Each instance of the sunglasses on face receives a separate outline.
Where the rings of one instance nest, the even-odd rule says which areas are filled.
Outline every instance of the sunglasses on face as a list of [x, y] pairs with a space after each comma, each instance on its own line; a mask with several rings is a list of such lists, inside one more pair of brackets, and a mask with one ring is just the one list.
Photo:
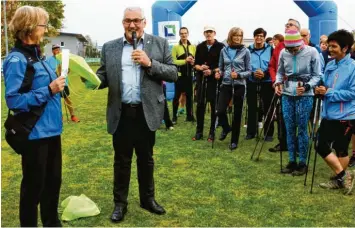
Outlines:
[[293, 53], [294, 53], [300, 50], [299, 49], [300, 46], [296, 46], [298, 47], [287, 47], [285, 48], [288, 52]]

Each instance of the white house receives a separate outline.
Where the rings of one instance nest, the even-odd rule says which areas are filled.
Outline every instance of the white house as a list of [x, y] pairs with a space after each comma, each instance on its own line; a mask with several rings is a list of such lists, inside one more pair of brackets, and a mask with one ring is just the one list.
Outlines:
[[82, 34], [60, 32], [58, 36], [56, 37], [47, 37], [45, 38], [51, 41], [44, 47], [45, 55], [48, 57], [52, 56], [52, 49], [51, 49], [53, 44], [57, 44], [61, 46], [62, 49], [69, 49], [70, 53], [84, 57], [85, 55], [85, 48], [88, 41], [86, 39]]

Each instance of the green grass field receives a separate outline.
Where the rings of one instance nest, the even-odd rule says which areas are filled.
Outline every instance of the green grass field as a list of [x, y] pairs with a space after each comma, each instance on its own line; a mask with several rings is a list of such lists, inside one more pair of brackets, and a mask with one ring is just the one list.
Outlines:
[[[84, 194], [97, 203], [102, 212], [97, 216], [63, 223], [64, 226], [79, 227], [99, 227], [124, 226], [129, 227], [158, 226], [162, 227], [191, 226], [211, 226], [215, 227], [232, 226], [355, 226], [355, 196], [344, 196], [338, 191], [327, 191], [315, 186], [320, 182], [328, 179], [331, 173], [319, 156], [316, 173], [314, 193], [309, 195], [310, 177], [306, 188], [303, 184], [304, 177], [295, 177], [280, 174], [280, 158], [278, 153], [274, 154], [266, 150], [277, 141], [265, 145], [259, 162], [251, 161], [250, 156], [256, 141], [244, 141], [245, 129], [242, 130], [239, 148], [233, 152], [228, 151], [229, 136], [224, 142], [216, 141], [214, 150], [206, 140], [194, 142], [190, 139], [194, 134], [195, 128], [194, 124], [184, 122], [185, 116], [180, 117], [174, 131], [165, 131], [165, 124], [156, 132], [156, 144], [154, 149], [155, 167], [156, 200], [167, 209], [167, 214], [162, 216], [154, 215], [140, 208], [139, 203], [135, 161], [132, 165], [128, 212], [123, 223], [114, 224], [109, 220], [113, 207], [112, 189], [113, 185], [113, 159], [112, 138], [106, 131], [106, 112], [107, 90], [97, 91], [86, 91], [82, 90], [71, 96], [75, 105], [77, 114], [82, 121], [78, 124], [65, 122], [62, 136], [63, 152], [63, 179], [61, 191], [60, 202], [69, 196]], [[19, 226], [18, 213], [21, 176], [21, 157], [14, 153], [4, 140], [4, 129], [2, 126], [1, 181], [1, 226], [8, 227]], [[2, 125], [8, 113], [4, 99], [4, 87], [2, 82]], [[287, 153], [283, 153], [284, 165], [287, 161]], [[209, 125], [207, 118], [205, 127]]]

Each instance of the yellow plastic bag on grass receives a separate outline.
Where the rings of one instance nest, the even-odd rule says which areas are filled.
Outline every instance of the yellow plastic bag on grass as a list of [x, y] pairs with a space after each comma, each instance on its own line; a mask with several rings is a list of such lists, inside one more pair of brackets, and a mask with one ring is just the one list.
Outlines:
[[61, 206], [63, 209], [62, 220], [65, 221], [69, 221], [84, 217], [88, 217], [97, 215], [101, 212], [100, 211], [96, 204], [86, 196], [83, 194], [79, 195], [81, 196], [70, 196], [66, 198], [66, 199], [62, 201]]

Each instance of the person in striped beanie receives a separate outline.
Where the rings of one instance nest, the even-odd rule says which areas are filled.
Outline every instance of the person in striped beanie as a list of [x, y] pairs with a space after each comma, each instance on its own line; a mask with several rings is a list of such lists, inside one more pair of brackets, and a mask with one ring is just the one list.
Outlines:
[[[320, 74], [320, 60], [318, 52], [315, 48], [305, 45], [300, 34], [297, 30], [286, 30], [284, 41], [285, 49], [281, 51], [275, 84], [275, 93], [282, 97], [282, 111], [286, 126], [286, 133], [289, 156], [289, 163], [281, 172], [296, 175], [303, 175], [307, 170], [306, 164], [308, 144], [309, 139], [308, 137], [307, 126], [313, 104], [313, 88], [317, 85], [321, 78]], [[298, 148], [299, 156], [299, 164], [297, 164], [296, 157], [296, 148]]]

